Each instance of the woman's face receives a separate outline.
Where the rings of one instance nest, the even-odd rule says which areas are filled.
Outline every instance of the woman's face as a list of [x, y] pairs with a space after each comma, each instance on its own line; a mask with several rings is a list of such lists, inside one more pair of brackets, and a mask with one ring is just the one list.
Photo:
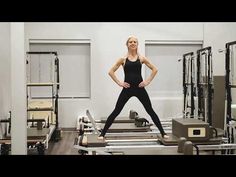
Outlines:
[[136, 38], [131, 37], [128, 41], [127, 45], [128, 49], [130, 49], [134, 50], [135, 49], [136, 50], [138, 46], [138, 42]]

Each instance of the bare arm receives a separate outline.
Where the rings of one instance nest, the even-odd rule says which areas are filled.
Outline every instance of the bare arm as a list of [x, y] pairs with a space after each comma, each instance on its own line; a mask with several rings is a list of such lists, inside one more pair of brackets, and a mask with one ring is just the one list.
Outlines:
[[142, 57], [142, 63], [143, 63], [149, 68], [152, 70], [151, 75], [144, 81], [139, 84], [139, 87], [144, 87], [150, 84], [150, 83], [156, 75], [158, 70], [157, 69], [155, 66], [155, 65], [152, 64], [146, 57]]
[[109, 73], [108, 73], [113, 80], [114, 81], [120, 86], [123, 87], [127, 88], [131, 86], [128, 84], [129, 83], [118, 81], [120, 80], [116, 77], [115, 73], [118, 68], [122, 65], [124, 64], [124, 59], [122, 58], [120, 58], [113, 66], [110, 70]]

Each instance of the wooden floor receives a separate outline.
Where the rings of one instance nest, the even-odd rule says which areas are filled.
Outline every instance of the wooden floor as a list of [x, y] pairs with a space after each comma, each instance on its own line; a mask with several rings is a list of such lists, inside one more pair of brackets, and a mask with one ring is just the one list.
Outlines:
[[45, 152], [45, 155], [79, 155], [78, 152], [78, 150], [73, 147], [75, 137], [77, 136], [77, 132], [73, 131], [62, 131], [61, 133], [61, 137], [62, 137], [60, 141], [56, 142], [49, 142], [49, 144], [48, 148]]

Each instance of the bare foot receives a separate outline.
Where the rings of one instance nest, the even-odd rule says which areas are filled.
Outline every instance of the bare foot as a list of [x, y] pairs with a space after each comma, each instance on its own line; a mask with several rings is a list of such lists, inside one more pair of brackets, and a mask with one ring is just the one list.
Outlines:
[[105, 138], [102, 136], [98, 136], [99, 141], [100, 140], [104, 140]]
[[164, 135], [163, 138], [164, 139], [168, 139], [170, 137], [168, 135]]

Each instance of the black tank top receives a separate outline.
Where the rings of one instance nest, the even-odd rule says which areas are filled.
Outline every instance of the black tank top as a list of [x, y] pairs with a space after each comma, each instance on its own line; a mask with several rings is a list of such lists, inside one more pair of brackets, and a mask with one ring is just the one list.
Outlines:
[[136, 87], [138, 87], [139, 83], [143, 81], [142, 74], [141, 76], [141, 71], [142, 65], [139, 58], [135, 61], [130, 61], [127, 57], [125, 62], [124, 69], [125, 79], [124, 81], [128, 83], [129, 83], [131, 88]]

